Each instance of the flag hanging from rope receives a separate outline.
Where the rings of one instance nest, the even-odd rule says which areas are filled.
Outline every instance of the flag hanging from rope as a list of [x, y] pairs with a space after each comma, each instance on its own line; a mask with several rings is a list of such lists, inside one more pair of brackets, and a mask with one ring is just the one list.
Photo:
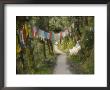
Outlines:
[[20, 29], [20, 44], [22, 48], [23, 48], [25, 44], [24, 39], [23, 33], [23, 29]]
[[52, 36], [52, 32], [49, 32], [49, 38], [51, 41]]
[[33, 26], [32, 32], [34, 38], [37, 34], [37, 27], [35, 26]]
[[62, 40], [62, 30], [60, 33], [60, 44]]

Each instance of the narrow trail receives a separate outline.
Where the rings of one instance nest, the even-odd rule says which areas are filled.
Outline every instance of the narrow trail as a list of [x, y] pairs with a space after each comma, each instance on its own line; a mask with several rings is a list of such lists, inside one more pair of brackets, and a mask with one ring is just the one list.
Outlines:
[[58, 55], [55, 68], [54, 67], [54, 72], [52, 73], [57, 74], [72, 74], [70, 70], [69, 69], [69, 65], [67, 63], [67, 55], [58, 49], [56, 45], [55, 44], [54, 49], [57, 54], [61, 54], [59, 55]]

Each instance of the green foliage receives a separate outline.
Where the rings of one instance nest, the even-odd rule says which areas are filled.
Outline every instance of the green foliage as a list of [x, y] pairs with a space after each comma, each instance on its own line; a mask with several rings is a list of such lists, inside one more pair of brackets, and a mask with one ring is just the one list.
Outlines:
[[[22, 25], [23, 23], [23, 22], [29, 24], [27, 26], [29, 33], [29, 37], [31, 37], [26, 40], [28, 40], [27, 43], [28, 43], [26, 47], [27, 48], [22, 49], [23, 51], [23, 53], [20, 52], [16, 54], [17, 56], [16, 55], [17, 59], [17, 63], [16, 61], [17, 67], [16, 66], [17, 71], [17, 74], [38, 74], [42, 73], [42, 74], [44, 73], [49, 74], [47, 73], [52, 73], [52, 70], [54, 66], [55, 62], [55, 56], [49, 53], [49, 49], [47, 44], [44, 46], [44, 42], [42, 41], [38, 38], [32, 38], [32, 30], [31, 30], [34, 25], [35, 25], [39, 28], [46, 30], [47, 29], [48, 31], [48, 17], [29, 17], [29, 20], [28, 21], [17, 19], [17, 24], [16, 26], [18, 31], [20, 29], [21, 23]], [[19, 43], [17, 39], [17, 46], [21, 46], [20, 43], [20, 41]], [[44, 55], [44, 47], [46, 47], [45, 49], [46, 57]], [[22, 23], [20, 22], [22, 21]]]
[[49, 17], [49, 30], [52, 31], [58, 30], [59, 31], [63, 30], [65, 28], [70, 27], [71, 23], [70, 21], [70, 17], [62, 16], [55, 16], [53, 17]]
[[[27, 21], [26, 17], [17, 17], [16, 24], [16, 31], [18, 34], [18, 31], [22, 25], [22, 24], [26, 23], [28, 24], [29, 36], [32, 38], [32, 26], [35, 25], [39, 28], [40, 28], [46, 31], [51, 31], [58, 32], [63, 31], [66, 27], [71, 32], [71, 36], [68, 36], [62, 39], [62, 44], [58, 43], [58, 48], [67, 53], [70, 51], [68, 50], [74, 47], [72, 46], [75, 46], [77, 40], [80, 39], [81, 50], [79, 51], [78, 55], [75, 56], [75, 55], [68, 56], [69, 61], [73, 71], [74, 67], [77, 74], [78, 73], [90, 74], [94, 73], [94, 29], [93, 31], [94, 23], [94, 17], [90, 16], [48, 16], [31, 16], [33, 17], [29, 17]], [[36, 38], [31, 39], [28, 38], [27, 45], [25, 49], [23, 49], [23, 52], [20, 52], [16, 54], [16, 61], [17, 73], [20, 74], [49, 74], [53, 72], [54, 65], [56, 61], [56, 57], [53, 53], [52, 55], [52, 45], [50, 45], [50, 40], [48, 43], [47, 41], [45, 42], [41, 40], [38, 38], [34, 39]], [[18, 39], [17, 41], [17, 47], [20, 47], [20, 43]], [[18, 38], [18, 36], [16, 37]]]
[[81, 66], [82, 70], [83, 68], [83, 73], [87, 74], [86, 73], [94, 74], [94, 50], [92, 48], [89, 58], [88, 56], [86, 60]]
[[58, 44], [59, 50], [60, 48], [63, 52], [67, 53], [71, 47], [72, 49], [74, 45], [75, 47], [75, 43], [73, 39], [71, 38], [65, 37], [60, 45], [60, 43]]
[[43, 48], [43, 43], [39, 41], [41, 40], [39, 40], [35, 39], [31, 42], [31, 46], [33, 47], [32, 53], [31, 54], [31, 49], [27, 48], [24, 50], [26, 51], [23, 55], [24, 63], [24, 67], [23, 65], [24, 69], [22, 67], [22, 62], [17, 63], [17, 67], [19, 74], [24, 74], [22, 73], [29, 74], [47, 74], [52, 73], [55, 62], [55, 56], [51, 56], [53, 55], [49, 54], [49, 50], [47, 48], [48, 48], [46, 44], [46, 46], [47, 59], [45, 58], [43, 52], [42, 53], [43, 49], [42, 46]]
[[81, 51], [79, 51], [78, 55], [74, 56], [76, 55], [68, 56], [69, 62], [72, 62], [70, 63], [72, 70], [73, 71], [77, 73], [89, 74], [93, 74], [94, 72], [94, 31], [92, 26], [94, 25], [93, 18], [94, 17], [87, 17], [89, 18], [88, 25], [89, 26], [82, 26], [80, 25], [81, 38], [80, 36], [81, 40], [80, 38], [81, 42], [80, 43], [81, 47]]

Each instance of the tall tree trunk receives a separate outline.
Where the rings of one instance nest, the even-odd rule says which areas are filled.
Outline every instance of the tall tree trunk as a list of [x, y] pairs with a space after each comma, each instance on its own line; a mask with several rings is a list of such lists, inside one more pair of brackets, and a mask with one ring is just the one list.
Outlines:
[[47, 40], [47, 44], [49, 49], [49, 54], [51, 54], [50, 46], [50, 42], [51, 41]]
[[85, 17], [86, 24], [88, 27], [88, 16]]
[[53, 48], [52, 41], [50, 41], [50, 44], [52, 53], [51, 53], [53, 56]]
[[77, 27], [78, 35], [78, 40], [81, 36], [80, 27], [80, 17], [78, 17], [78, 21], [77, 25], [78, 29]]
[[46, 52], [45, 41], [43, 41], [44, 47], [44, 56], [46, 59]]

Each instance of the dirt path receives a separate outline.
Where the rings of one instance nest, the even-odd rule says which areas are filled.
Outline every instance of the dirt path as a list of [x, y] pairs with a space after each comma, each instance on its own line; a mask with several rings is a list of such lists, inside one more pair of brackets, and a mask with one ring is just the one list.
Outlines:
[[65, 55], [59, 55], [57, 58], [57, 60], [56, 65], [54, 70], [54, 74], [71, 74], [70, 70], [69, 69], [69, 65], [67, 65], [67, 61], [66, 57], [68, 56]]
[[57, 46], [55, 47], [58, 54], [61, 54], [59, 55], [58, 55], [55, 68], [54, 67], [54, 72], [52, 73], [57, 74], [71, 74], [70, 70], [69, 69], [69, 65], [67, 63], [67, 55], [61, 51], [59, 50], [58, 50]]

